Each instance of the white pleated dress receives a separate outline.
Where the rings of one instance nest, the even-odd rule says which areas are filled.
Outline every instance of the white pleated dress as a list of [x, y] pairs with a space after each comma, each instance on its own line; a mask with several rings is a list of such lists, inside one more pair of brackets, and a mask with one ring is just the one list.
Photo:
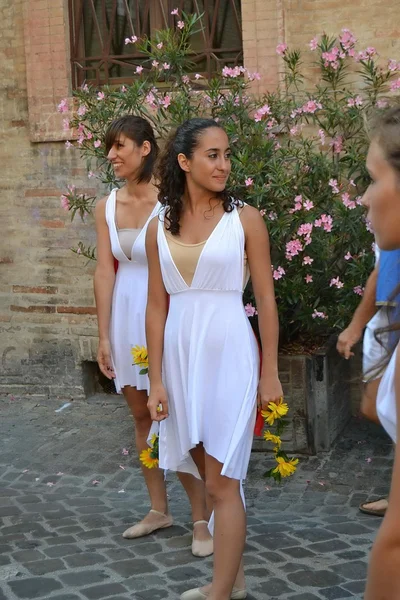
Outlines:
[[172, 258], [165, 234], [163, 218], [165, 212], [161, 211], [157, 237], [161, 268], [165, 288], [170, 296], [170, 302], [164, 337], [163, 378], [169, 401], [169, 417], [160, 423], [159, 444], [161, 469], [186, 472], [200, 477], [189, 451], [202, 441], [205, 451], [223, 464], [222, 474], [242, 481], [246, 476], [252, 444], [256, 412], [256, 398], [259, 376], [259, 355], [257, 343], [244, 309], [242, 300], [244, 273], [245, 236], [236, 206], [232, 212], [224, 214], [203, 247], [191, 285], [186, 284]]
[[397, 441], [397, 408], [395, 388], [396, 362], [397, 353], [399, 352], [399, 345], [398, 345], [392, 356], [390, 361], [386, 368], [378, 389], [377, 400], [377, 414], [382, 425], [395, 444]]
[[118, 266], [113, 293], [110, 326], [110, 339], [113, 365], [116, 374], [115, 383], [117, 392], [121, 393], [122, 388], [129, 385], [140, 390], [149, 390], [149, 383], [148, 376], [139, 374], [141, 368], [132, 364], [131, 348], [137, 345], [146, 347], [145, 328], [145, 317], [148, 289], [148, 266], [145, 248], [145, 240], [148, 223], [159, 212], [161, 205], [157, 203], [143, 228], [136, 239], [131, 250], [131, 258], [127, 257], [120, 245], [116, 223], [116, 189], [114, 189], [106, 201], [105, 213], [110, 235], [111, 246], [113, 255], [118, 262]]

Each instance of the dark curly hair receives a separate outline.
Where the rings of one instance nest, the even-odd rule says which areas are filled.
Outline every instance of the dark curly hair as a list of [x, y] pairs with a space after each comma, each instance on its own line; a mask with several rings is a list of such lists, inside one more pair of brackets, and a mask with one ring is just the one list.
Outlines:
[[[194, 151], [198, 145], [200, 137], [206, 129], [213, 128], [223, 129], [214, 119], [198, 118], [193, 118], [183, 122], [168, 139], [158, 162], [157, 175], [159, 193], [158, 197], [161, 204], [167, 207], [165, 216], [166, 222], [166, 228], [172, 235], [179, 235], [180, 229], [180, 222], [183, 206], [182, 198], [185, 190], [186, 182], [185, 172], [180, 167], [178, 161], [178, 155], [182, 153], [188, 158], [192, 157]], [[220, 192], [213, 193], [213, 197], [220, 199], [225, 212], [231, 212], [238, 201], [233, 200], [231, 193], [226, 189]]]
[[146, 140], [151, 144], [150, 153], [145, 157], [137, 178], [137, 183], [148, 183], [151, 181], [157, 157], [158, 157], [159, 149], [152, 126], [147, 120], [139, 116], [133, 115], [126, 115], [117, 119], [110, 123], [106, 131], [105, 138], [105, 143], [106, 153], [108, 154], [114, 143], [118, 140], [120, 135], [123, 134], [137, 144], [140, 148]]

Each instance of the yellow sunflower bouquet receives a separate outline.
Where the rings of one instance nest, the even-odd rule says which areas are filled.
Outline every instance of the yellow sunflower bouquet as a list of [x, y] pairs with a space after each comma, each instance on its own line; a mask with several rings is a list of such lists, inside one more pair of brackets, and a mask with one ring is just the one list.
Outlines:
[[131, 352], [133, 363], [133, 365], [138, 365], [136, 366], [142, 367], [139, 373], [140, 375], [144, 375], [148, 374], [148, 352], [146, 347], [137, 345], [131, 348]]
[[140, 454], [140, 460], [143, 465], [149, 469], [158, 468], [159, 464], [159, 440], [158, 435], [154, 433], [151, 437], [149, 442], [149, 447], [143, 450]]
[[264, 440], [273, 444], [273, 449], [277, 465], [265, 473], [265, 477], [271, 477], [280, 482], [282, 478], [290, 476], [297, 470], [298, 459], [294, 458], [289, 459], [287, 455], [282, 449], [282, 444], [281, 435], [288, 423], [282, 418], [287, 415], [289, 408], [287, 404], [280, 397], [279, 401], [269, 403], [266, 410], [261, 410], [261, 415], [264, 420], [265, 424], [271, 427], [275, 426], [275, 431], [273, 434], [268, 428], [263, 434]]

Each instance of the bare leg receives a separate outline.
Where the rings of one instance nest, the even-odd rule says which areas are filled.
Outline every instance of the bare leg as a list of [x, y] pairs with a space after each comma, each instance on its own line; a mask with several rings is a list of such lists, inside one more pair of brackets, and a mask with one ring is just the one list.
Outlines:
[[242, 499], [240, 495], [240, 486], [239, 481], [221, 475], [222, 464], [212, 457], [206, 455], [202, 446], [199, 446], [191, 452], [201, 475], [206, 477], [206, 488], [214, 509], [215, 526], [214, 531], [214, 564], [212, 584], [201, 589], [208, 594], [209, 600], [226, 600], [230, 599], [233, 587], [240, 589], [245, 589], [245, 582], [242, 557], [244, 548], [246, 532], [246, 518]]
[[360, 410], [364, 417], [374, 422], [379, 424], [380, 422], [378, 417], [376, 404], [378, 388], [382, 378], [378, 378], [365, 383], [364, 388], [361, 404]]

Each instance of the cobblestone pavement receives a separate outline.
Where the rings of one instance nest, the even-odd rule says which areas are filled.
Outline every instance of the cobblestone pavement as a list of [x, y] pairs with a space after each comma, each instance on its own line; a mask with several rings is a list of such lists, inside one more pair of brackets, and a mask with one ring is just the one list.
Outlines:
[[[122, 398], [113, 396], [98, 396], [85, 402], [76, 401], [59, 413], [57, 401], [40, 404], [33, 400], [5, 398], [0, 404], [0, 600], [34, 599], [73, 600], [177, 600], [182, 591], [206, 582], [210, 577], [211, 561], [194, 558], [190, 553], [191, 529], [188, 503], [173, 474], [168, 476], [168, 491], [175, 522], [173, 527], [139, 540], [125, 540], [120, 536], [123, 530], [147, 513], [147, 499], [137, 460], [133, 458], [132, 423]], [[391, 442], [379, 428], [355, 419], [330, 453], [316, 457], [302, 457], [297, 473], [279, 486], [262, 478], [262, 474], [269, 466], [270, 456], [253, 452], [246, 489], [248, 512], [248, 540], [245, 558], [247, 567], [249, 599], [312, 600], [362, 599], [368, 553], [380, 522], [379, 518], [364, 516], [356, 508], [367, 497], [381, 496], [387, 492], [392, 464]], [[122, 454], [125, 447], [130, 455]]]

